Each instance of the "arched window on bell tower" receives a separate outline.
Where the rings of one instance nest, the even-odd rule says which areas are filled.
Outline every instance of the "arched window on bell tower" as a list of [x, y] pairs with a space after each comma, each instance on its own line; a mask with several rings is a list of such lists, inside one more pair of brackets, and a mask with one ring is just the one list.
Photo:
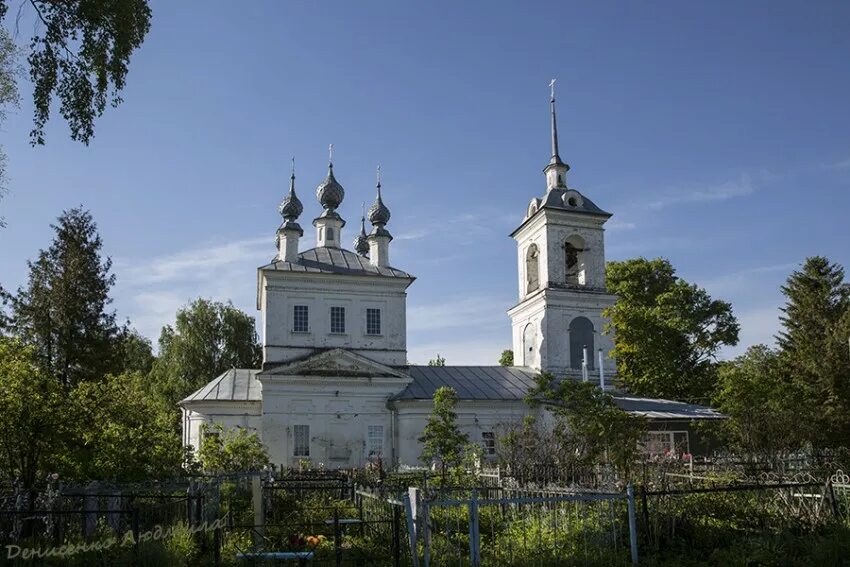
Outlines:
[[586, 285], [586, 272], [584, 252], [585, 246], [584, 240], [579, 235], [572, 235], [566, 241], [564, 246], [565, 252], [565, 265], [566, 283], [570, 285]]
[[526, 255], [526, 260], [525, 264], [526, 268], [526, 293], [530, 293], [539, 288], [539, 251], [536, 244], [532, 244], [527, 250]]
[[581, 316], [573, 319], [569, 326], [570, 369], [581, 369], [584, 355], [584, 350], [586, 347], [588, 354], [588, 369], [594, 369], [594, 331], [592, 322], [586, 317]]
[[537, 336], [535, 324], [529, 323], [523, 328], [522, 343], [523, 351], [521, 360], [523, 365], [529, 367], [537, 367], [538, 363], [537, 356]]

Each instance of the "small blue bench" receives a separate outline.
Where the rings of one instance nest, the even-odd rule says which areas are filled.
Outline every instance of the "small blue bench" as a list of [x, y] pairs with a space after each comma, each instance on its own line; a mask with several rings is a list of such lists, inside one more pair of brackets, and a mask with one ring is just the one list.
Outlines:
[[283, 551], [275, 552], [258, 552], [236, 553], [236, 560], [249, 560], [256, 559], [267, 560], [265, 559], [284, 561], [298, 561], [300, 565], [310, 561], [314, 558], [314, 550], [307, 551], [291, 551], [287, 552]]

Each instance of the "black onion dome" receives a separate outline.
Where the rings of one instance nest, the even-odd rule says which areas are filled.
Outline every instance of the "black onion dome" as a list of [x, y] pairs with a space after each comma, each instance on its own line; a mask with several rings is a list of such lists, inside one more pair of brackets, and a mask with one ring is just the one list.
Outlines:
[[290, 189], [288, 195], [284, 198], [279, 207], [280, 214], [287, 220], [294, 220], [298, 218], [303, 211], [303, 206], [301, 202], [295, 194], [295, 176], [293, 175], [291, 179]]
[[379, 182], [377, 186], [377, 196], [374, 204], [370, 207], [368, 216], [370, 221], [373, 225], [385, 225], [390, 219], [390, 210], [383, 204], [381, 196], [381, 186]]
[[370, 248], [365, 230], [365, 218], [361, 218], [361, 230], [353, 242], [355, 251], [362, 256], [366, 256], [368, 253]]
[[344, 189], [335, 178], [333, 174], [333, 165], [329, 164], [328, 174], [326, 178], [317, 188], [317, 198], [322, 206], [329, 211], [335, 210], [342, 202], [344, 198]]

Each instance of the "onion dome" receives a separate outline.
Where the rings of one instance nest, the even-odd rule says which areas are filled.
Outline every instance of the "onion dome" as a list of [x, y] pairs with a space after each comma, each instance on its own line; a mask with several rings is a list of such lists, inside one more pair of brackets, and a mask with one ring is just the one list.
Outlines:
[[303, 211], [303, 206], [301, 202], [295, 194], [295, 177], [294, 170], [291, 176], [290, 187], [288, 195], [284, 198], [279, 207], [279, 211], [282, 217], [287, 221], [295, 221]]
[[378, 227], [383, 227], [389, 220], [391, 215], [389, 210], [382, 201], [381, 192], [381, 184], [378, 180], [377, 187], [377, 195], [374, 203], [369, 210], [369, 219], [371, 224]]
[[333, 172], [333, 165], [329, 162], [328, 170], [328, 174], [326, 178], [317, 188], [317, 198], [327, 213], [334, 213], [335, 209], [342, 203], [344, 196], [344, 189], [335, 178]]
[[370, 248], [368, 241], [367, 236], [365, 229], [365, 215], [361, 217], [361, 230], [353, 242], [355, 251], [362, 256], [367, 256]]

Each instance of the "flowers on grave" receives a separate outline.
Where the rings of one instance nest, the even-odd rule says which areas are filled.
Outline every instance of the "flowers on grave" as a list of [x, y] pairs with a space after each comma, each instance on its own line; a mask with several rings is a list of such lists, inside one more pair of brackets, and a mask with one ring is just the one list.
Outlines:
[[300, 551], [317, 547], [326, 540], [326, 536], [322, 535], [308, 535], [306, 536], [302, 534], [290, 534], [288, 539], [289, 547], [294, 551]]

